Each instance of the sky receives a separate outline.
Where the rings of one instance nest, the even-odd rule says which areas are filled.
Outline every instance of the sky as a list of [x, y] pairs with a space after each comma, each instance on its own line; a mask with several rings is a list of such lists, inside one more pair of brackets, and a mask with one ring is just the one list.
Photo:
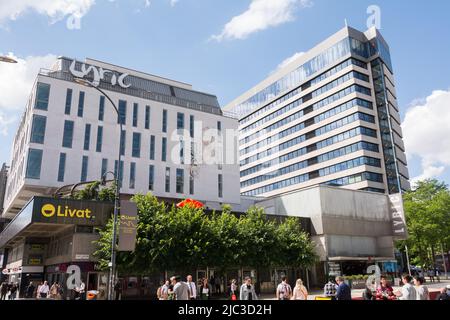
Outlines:
[[62, 55], [82, 60], [88, 57], [192, 84], [195, 89], [217, 95], [221, 104], [225, 105], [267, 77], [283, 63], [311, 48], [344, 27], [345, 23], [359, 30], [366, 30], [369, 22], [375, 21], [390, 46], [410, 175], [413, 180], [435, 178], [450, 183], [450, 1], [444, 0], [416, 1], [412, 0], [143, 0], [0, 0], [0, 54], [14, 56], [20, 63], [13, 65], [0, 63], [0, 162], [9, 162], [12, 141], [38, 70], [50, 67], [56, 57]]

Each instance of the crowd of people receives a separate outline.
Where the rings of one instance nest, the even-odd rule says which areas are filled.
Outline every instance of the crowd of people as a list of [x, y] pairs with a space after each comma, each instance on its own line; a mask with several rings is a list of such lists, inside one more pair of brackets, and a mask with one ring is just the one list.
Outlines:
[[[403, 275], [401, 280], [403, 285], [400, 290], [394, 291], [394, 290], [386, 276], [381, 276], [379, 285], [375, 287], [374, 283], [367, 285], [361, 297], [365, 300], [430, 300], [430, 292], [427, 286], [424, 277], [417, 275], [414, 278], [409, 275]], [[350, 286], [345, 282], [345, 278], [340, 276], [335, 278], [336, 279], [331, 278], [324, 288], [324, 296], [333, 300], [350, 300], [352, 299]], [[436, 300], [450, 300], [450, 285], [442, 289]]]
[[[29, 299], [48, 299], [59, 300], [63, 299], [64, 293], [64, 289], [58, 282], [54, 282], [50, 287], [47, 281], [40, 282], [37, 286], [31, 280], [25, 290], [24, 298]], [[3, 282], [0, 286], [0, 300], [6, 300], [7, 295], [9, 300], [13, 300], [17, 298], [18, 292], [19, 287], [17, 283], [11, 283]], [[85, 284], [82, 280], [81, 283], [73, 289], [73, 293], [72, 297], [76, 300], [86, 300], [85, 288]]]

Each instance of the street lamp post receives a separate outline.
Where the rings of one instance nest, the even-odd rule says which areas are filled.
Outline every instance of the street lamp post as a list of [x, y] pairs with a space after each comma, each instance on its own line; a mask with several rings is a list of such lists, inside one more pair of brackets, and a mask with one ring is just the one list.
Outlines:
[[109, 100], [118, 116], [118, 121], [120, 126], [119, 139], [119, 147], [118, 160], [115, 178], [116, 180], [116, 188], [114, 208], [113, 227], [112, 241], [111, 250], [111, 259], [109, 264], [110, 270], [109, 278], [108, 299], [113, 301], [113, 290], [115, 281], [116, 265], [116, 253], [117, 223], [120, 207], [120, 171], [122, 151], [121, 149], [122, 143], [122, 130], [123, 128], [119, 110], [115, 104], [112, 100], [104, 91], [93, 85], [89, 82], [85, 80], [79, 78], [75, 78], [75, 82], [82, 85], [93, 88], [97, 90]]

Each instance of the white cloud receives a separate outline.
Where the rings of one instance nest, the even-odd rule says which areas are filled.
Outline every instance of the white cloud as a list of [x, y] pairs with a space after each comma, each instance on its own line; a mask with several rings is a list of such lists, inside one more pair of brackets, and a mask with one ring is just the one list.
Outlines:
[[62, 19], [66, 16], [75, 16], [80, 18], [86, 14], [95, 2], [95, 0], [4, 0], [0, 2], [0, 24], [1, 24], [9, 20], [15, 20], [22, 15], [29, 11], [34, 11], [39, 14], [46, 15], [51, 18], [52, 23], [53, 23]]
[[294, 20], [294, 13], [297, 8], [304, 7], [310, 7], [313, 3], [309, 0], [252, 0], [248, 9], [243, 13], [232, 18], [224, 27], [222, 31], [219, 35], [213, 35], [211, 38], [218, 41], [237, 39], [246, 39], [250, 34]]
[[270, 73], [272, 74], [282, 69], [288, 65], [292, 62], [299, 58], [305, 54], [305, 52], [297, 52], [291, 56], [287, 58], [279, 64], [275, 70]]
[[173, 7], [180, 1], [178, 0], [170, 0], [170, 6]]
[[50, 68], [57, 58], [56, 55], [49, 54], [45, 56], [32, 56], [24, 58], [18, 58], [11, 53], [8, 55], [19, 62], [16, 64], [12, 64], [0, 62], [0, 133], [5, 135], [9, 126], [18, 118], [24, 109], [31, 91], [33, 85], [40, 68]]
[[450, 91], [437, 90], [425, 99], [416, 100], [416, 104], [408, 109], [402, 126], [406, 151], [409, 158], [415, 156], [421, 159], [422, 174], [412, 179], [413, 183], [420, 180], [430, 178], [438, 178], [446, 169], [450, 167]]

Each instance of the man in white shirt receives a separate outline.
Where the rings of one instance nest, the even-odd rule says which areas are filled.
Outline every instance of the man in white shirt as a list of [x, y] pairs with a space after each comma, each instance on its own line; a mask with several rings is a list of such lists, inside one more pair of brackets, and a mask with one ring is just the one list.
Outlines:
[[290, 300], [292, 294], [292, 290], [291, 286], [287, 283], [287, 279], [284, 275], [282, 278], [282, 282], [278, 285], [276, 292], [276, 298], [279, 300]]
[[415, 287], [411, 284], [413, 278], [409, 275], [405, 275], [402, 277], [402, 281], [404, 285], [401, 290], [402, 291], [398, 291], [394, 294], [401, 300], [416, 300], [417, 295]]
[[39, 287], [38, 292], [40, 298], [47, 298], [48, 294], [50, 289], [49, 288], [47, 281], [43, 281], [45, 282]]
[[195, 300], [197, 296], [197, 291], [196, 286], [192, 279], [192, 275], [188, 275], [187, 278], [187, 282], [186, 282], [189, 287], [189, 299], [191, 300]]

